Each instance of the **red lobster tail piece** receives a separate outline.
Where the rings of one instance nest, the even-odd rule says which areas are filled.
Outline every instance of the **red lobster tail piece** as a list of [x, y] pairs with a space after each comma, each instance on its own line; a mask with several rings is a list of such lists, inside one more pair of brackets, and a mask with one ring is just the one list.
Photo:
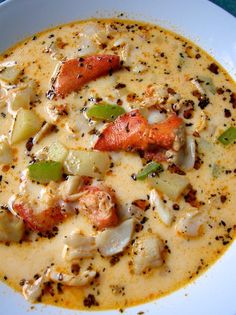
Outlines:
[[134, 110], [119, 117], [112, 123], [110, 123], [100, 136], [93, 148], [102, 151], [116, 151], [120, 150], [133, 151], [139, 150], [148, 151], [152, 148], [159, 149], [172, 149], [178, 129], [183, 125], [183, 120], [175, 115], [170, 116], [169, 118], [162, 122], [150, 125], [149, 125], [147, 120], [141, 114], [138, 110]]
[[61, 67], [54, 86], [56, 95], [63, 97], [74, 91], [78, 91], [81, 87], [90, 81], [94, 80], [100, 77], [111, 73], [116, 70], [120, 69], [120, 57], [116, 55], [93, 55], [95, 56], [84, 57], [86, 58], [71, 59], [63, 63]]

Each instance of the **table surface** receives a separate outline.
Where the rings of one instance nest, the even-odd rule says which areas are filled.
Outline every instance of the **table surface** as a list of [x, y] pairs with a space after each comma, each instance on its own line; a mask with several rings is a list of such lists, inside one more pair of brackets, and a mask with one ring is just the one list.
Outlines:
[[[236, 17], [236, 0], [209, 0], [212, 2], [218, 5]], [[0, 3], [4, 1], [6, 0], [0, 0]], [[17, 0], [19, 1], [21, 0]]]

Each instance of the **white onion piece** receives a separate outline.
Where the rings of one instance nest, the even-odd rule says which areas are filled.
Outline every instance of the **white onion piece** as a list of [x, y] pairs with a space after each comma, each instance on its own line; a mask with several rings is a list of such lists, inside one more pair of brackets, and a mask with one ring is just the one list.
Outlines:
[[40, 142], [46, 135], [47, 134], [52, 130], [52, 124], [48, 123], [45, 123], [42, 127], [34, 137], [33, 140], [33, 144], [36, 144]]
[[133, 266], [135, 274], [140, 274], [150, 268], [155, 268], [161, 266], [163, 263], [162, 253], [163, 251], [163, 244], [162, 242], [158, 236], [153, 234], [146, 234], [135, 240], [133, 247], [132, 256]]
[[18, 215], [14, 209], [13, 206], [16, 199], [16, 195], [12, 195], [8, 200], [7, 204], [8, 206], [9, 211], [15, 216], [19, 216]]
[[177, 157], [177, 165], [178, 165], [185, 170], [191, 170], [194, 166], [195, 161], [196, 157], [196, 146], [194, 138], [190, 136], [187, 136], [185, 146], [178, 154]]
[[150, 203], [152, 208], [156, 210], [161, 221], [168, 226], [170, 226], [173, 220], [173, 215], [171, 212], [171, 211], [165, 204], [161, 198], [158, 193], [155, 189], [152, 189], [150, 193]]
[[206, 128], [207, 126], [207, 116], [205, 112], [204, 111], [200, 111], [200, 116], [197, 121], [196, 128], [195, 126], [195, 131], [199, 133], [200, 132]]
[[68, 176], [67, 180], [61, 183], [59, 187], [59, 195], [61, 195], [62, 199], [65, 200], [70, 201], [74, 201], [78, 200], [78, 193], [77, 193], [82, 184], [81, 176], [77, 175], [74, 176], [70, 175], [72, 176]]
[[12, 150], [9, 144], [6, 136], [0, 136], [0, 164], [11, 164], [13, 160], [13, 157]]
[[200, 216], [198, 211], [194, 211], [192, 212], [188, 212], [181, 218], [179, 220], [176, 224], [175, 228], [178, 235], [180, 235], [184, 237], [197, 237], [201, 235], [201, 229], [203, 225], [203, 218]]
[[84, 37], [80, 39], [79, 50], [77, 54], [78, 57], [81, 57], [96, 54], [98, 50], [98, 48], [96, 44], [89, 38], [85, 37]]
[[64, 240], [65, 246], [63, 250], [63, 258], [68, 261], [70, 261], [74, 259], [86, 258], [91, 257], [93, 256], [96, 249], [95, 238], [96, 237], [90, 236], [86, 236], [81, 234], [80, 231], [74, 231]]
[[102, 255], [106, 257], [107, 256], [111, 256], [115, 254], [117, 254], [123, 251], [128, 244], [130, 243], [133, 232], [134, 226], [134, 221], [132, 218], [125, 221], [118, 226], [113, 228], [109, 228], [99, 233], [96, 238], [96, 243], [97, 247]]
[[159, 123], [160, 122], [166, 119], [166, 115], [157, 110], [150, 110], [148, 116], [148, 120], [149, 124]]
[[124, 38], [121, 37], [119, 38], [118, 39], [114, 41], [113, 46], [116, 47], [122, 46], [126, 44], [127, 44], [127, 39], [123, 37]]
[[105, 31], [96, 23], [92, 22], [83, 26], [83, 30], [81, 34], [80, 34], [82, 37], [91, 38], [99, 45], [108, 41], [107, 35]]
[[8, 61], [1, 64], [0, 65], [0, 80], [4, 81], [2, 82], [13, 84], [18, 78], [21, 72], [21, 70], [18, 66], [16, 61]]
[[144, 211], [138, 207], [132, 204], [128, 207], [128, 212], [130, 215], [132, 217], [138, 220], [142, 220], [142, 219], [144, 216]]
[[39, 299], [42, 294], [42, 292], [44, 284], [44, 280], [45, 280], [43, 276], [42, 276], [32, 283], [30, 281], [26, 281], [24, 285], [23, 284], [22, 292], [25, 299], [32, 303], [35, 303]]
[[46, 274], [47, 278], [57, 283], [60, 283], [69, 286], [84, 286], [88, 284], [94, 279], [96, 275], [96, 271], [91, 270], [87, 270], [82, 273], [83, 274], [77, 275], [69, 274], [58, 272], [54, 269], [48, 269], [47, 273]]
[[145, 72], [147, 70], [147, 66], [144, 65], [140, 63], [138, 63], [133, 67], [132, 71], [137, 74]]
[[198, 81], [194, 79], [192, 79], [191, 82], [197, 89], [202, 95], [206, 94], [206, 92]]
[[10, 241], [16, 242], [20, 242], [24, 234], [25, 228], [24, 229], [24, 224], [22, 219], [18, 217], [13, 215], [10, 211], [6, 210], [1, 210], [0, 213], [0, 242], [12, 242]]

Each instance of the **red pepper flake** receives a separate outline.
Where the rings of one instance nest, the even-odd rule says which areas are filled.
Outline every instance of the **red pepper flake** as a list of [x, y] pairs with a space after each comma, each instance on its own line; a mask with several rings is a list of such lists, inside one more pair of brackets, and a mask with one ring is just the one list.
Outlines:
[[176, 203], [172, 205], [173, 210], [178, 211], [180, 208], [178, 204]]
[[175, 173], [179, 175], [186, 175], [186, 173], [182, 170], [175, 164], [174, 163], [168, 166], [168, 170], [172, 173]]
[[8, 165], [3, 165], [2, 168], [3, 173], [4, 172], [8, 172], [10, 168], [10, 166]]
[[126, 87], [126, 84], [122, 83], [118, 83], [115, 87], [115, 89], [121, 89]]
[[212, 63], [208, 66], [208, 70], [217, 75], [218, 73], [219, 75], [219, 68], [217, 64], [213, 63]]
[[201, 169], [200, 168], [203, 163], [203, 162], [199, 156], [197, 156], [195, 160], [194, 167], [194, 169], [199, 170], [197, 169]]
[[195, 207], [199, 207], [199, 201], [197, 199], [196, 194], [197, 196], [197, 191], [195, 190], [191, 187], [187, 194], [184, 196], [185, 202], [189, 203], [191, 206]]
[[230, 103], [231, 103], [233, 108], [235, 109], [236, 107], [236, 93], [231, 93], [230, 96]]
[[216, 93], [220, 95], [224, 94], [224, 89], [222, 88], [217, 88], [216, 92], [218, 92]]
[[232, 115], [230, 110], [225, 108], [224, 111], [224, 116], [227, 118], [231, 117], [231, 115]]
[[192, 95], [198, 98], [198, 100], [200, 100], [202, 96], [202, 95], [198, 90], [194, 90], [193, 92], [192, 90]]
[[209, 98], [205, 96], [203, 98], [202, 96], [200, 100], [199, 101], [198, 106], [203, 110], [210, 102]]
[[92, 306], [99, 306], [99, 304], [96, 300], [93, 294], [88, 294], [88, 295], [84, 300], [83, 302], [84, 306], [90, 308]]
[[224, 203], [226, 202], [227, 198], [227, 196], [225, 195], [221, 195], [220, 198], [221, 202]]
[[138, 200], [134, 200], [132, 203], [132, 205], [136, 206], [144, 211], [148, 210], [150, 206], [150, 204], [148, 200], [141, 199], [137, 199]]

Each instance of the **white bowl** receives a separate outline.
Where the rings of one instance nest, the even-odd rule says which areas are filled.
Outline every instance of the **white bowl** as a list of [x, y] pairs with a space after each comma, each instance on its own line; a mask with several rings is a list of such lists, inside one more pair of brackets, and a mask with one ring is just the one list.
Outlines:
[[[0, 52], [25, 37], [47, 28], [74, 20], [96, 17], [113, 17], [124, 12], [123, 18], [143, 20], [155, 23], [175, 31], [191, 39], [215, 57], [228, 71], [236, 80], [236, 39], [235, 35], [236, 19], [232, 16], [206, 0], [128, 0], [49, 0], [9, 0], [0, 5]], [[125, 310], [125, 314], [134, 315], [143, 310], [146, 314], [165, 315], [188, 315], [236, 315], [236, 273], [235, 269], [236, 253], [236, 244], [234, 243], [224, 256], [219, 259], [217, 263], [193, 283], [165, 297], [152, 302]], [[26, 315], [30, 309], [30, 305], [24, 300], [22, 296], [14, 292], [3, 284], [0, 284], [0, 314]], [[36, 305], [33, 311], [33, 315], [40, 315], [44, 314], [51, 315], [87, 314], [87, 312], [58, 309], [50, 306]], [[97, 314], [118, 314], [118, 311], [108, 311], [106, 312], [93, 312]]]

